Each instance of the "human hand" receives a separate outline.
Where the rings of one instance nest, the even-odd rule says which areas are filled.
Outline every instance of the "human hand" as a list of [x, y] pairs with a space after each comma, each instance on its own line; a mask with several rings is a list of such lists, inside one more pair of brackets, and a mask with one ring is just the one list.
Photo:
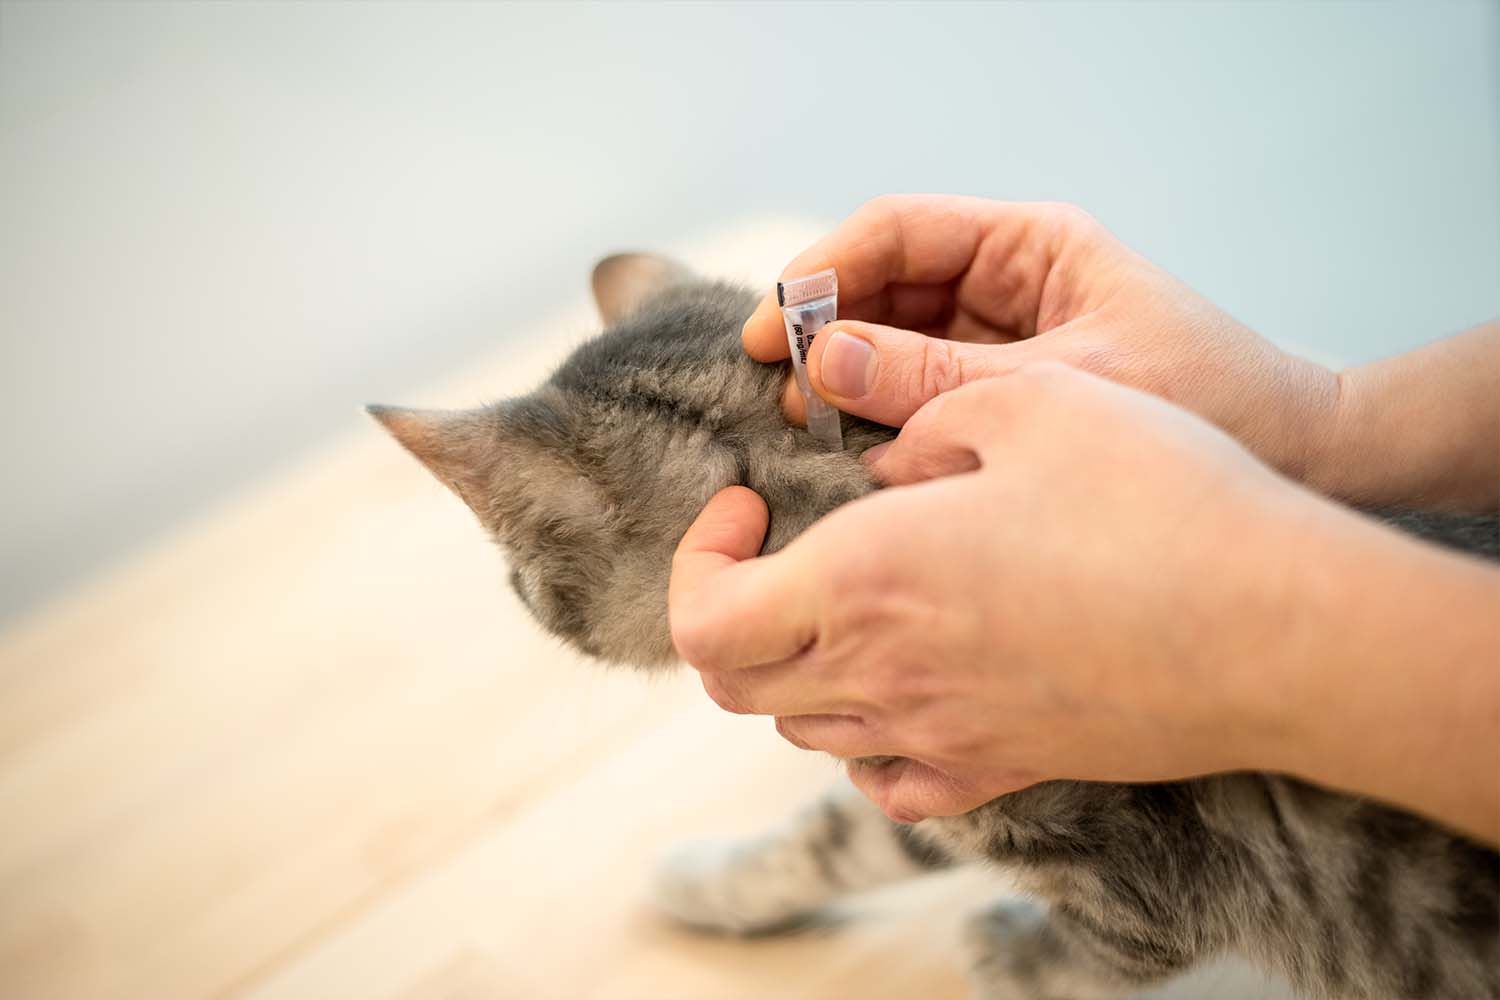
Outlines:
[[[1129, 249], [1085, 213], [1068, 205], [1009, 203], [953, 196], [888, 196], [867, 203], [826, 238], [796, 258], [782, 274], [790, 278], [833, 267], [839, 274], [840, 319], [819, 333], [807, 362], [813, 390], [842, 409], [897, 427], [932, 397], [966, 382], [1006, 373], [1027, 362], [1054, 360], [1171, 401], [1217, 424], [1268, 463], [1293, 478], [1321, 481], [1322, 435], [1334, 422], [1339, 383], [1333, 372], [1277, 348]], [[742, 330], [745, 349], [756, 359], [769, 362], [789, 355], [784, 329], [773, 294], [761, 302]], [[794, 382], [789, 382], [784, 402], [789, 415], [801, 423], [805, 412]]]
[[838, 509], [775, 555], [755, 559], [766, 525], [765, 505], [750, 491], [735, 487], [718, 494], [684, 537], [675, 558], [669, 607], [675, 643], [718, 704], [734, 712], [777, 715], [779, 731], [794, 744], [850, 760], [852, 779], [893, 818], [903, 821], [964, 812], [1013, 789], [1052, 778], [1150, 781], [1248, 766], [1262, 726], [1285, 724], [1261, 700], [1279, 686], [1257, 671], [1266, 622], [1274, 620], [1278, 640], [1296, 643], [1297, 614], [1261, 614], [1281, 599], [1304, 522], [1324, 504], [1281, 479], [1211, 425], [1157, 399], [1057, 364], [1031, 365], [939, 395], [916, 412], [893, 443], [870, 452], [872, 471], [891, 487]]

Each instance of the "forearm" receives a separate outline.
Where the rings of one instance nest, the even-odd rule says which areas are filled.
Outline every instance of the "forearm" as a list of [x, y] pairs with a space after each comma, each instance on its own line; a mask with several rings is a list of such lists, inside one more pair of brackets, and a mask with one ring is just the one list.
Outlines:
[[1258, 765], [1400, 805], [1491, 843], [1500, 843], [1500, 570], [1465, 556], [1449, 553], [1319, 502], [1298, 513], [1294, 528], [1281, 542], [1295, 547], [1281, 562], [1282, 585], [1273, 591], [1284, 606], [1269, 663], [1255, 666], [1261, 686], [1243, 689], [1256, 702], [1260, 745], [1253, 749]]
[[1493, 322], [1410, 353], [1345, 371], [1340, 376], [1340, 398], [1330, 426], [1319, 436], [1305, 476], [1309, 484], [1324, 493], [1364, 506], [1393, 506], [1470, 511], [1500, 510], [1500, 322]]

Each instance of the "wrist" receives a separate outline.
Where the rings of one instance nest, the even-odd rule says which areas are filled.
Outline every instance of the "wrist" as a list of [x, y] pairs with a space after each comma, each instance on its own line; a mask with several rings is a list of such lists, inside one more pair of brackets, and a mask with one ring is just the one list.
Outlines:
[[1336, 443], [1346, 401], [1347, 387], [1344, 376], [1323, 365], [1283, 352], [1276, 376], [1282, 387], [1281, 402], [1277, 407], [1278, 420], [1267, 422], [1280, 429], [1272, 446], [1261, 453], [1261, 457], [1286, 477], [1325, 494], [1330, 492], [1328, 485], [1337, 480]]
[[1479, 512], [1500, 508], [1500, 342], [1500, 322], [1431, 344], [1413, 352], [1343, 371], [1335, 378], [1334, 404], [1308, 438], [1305, 471], [1299, 478], [1320, 493], [1365, 507], [1392, 507]]
[[1494, 746], [1500, 732], [1494, 707], [1500, 703], [1500, 675], [1491, 664], [1500, 629], [1492, 613], [1500, 597], [1500, 574], [1473, 559], [1441, 551], [1297, 489], [1303, 503], [1261, 540], [1272, 551], [1261, 585], [1266, 599], [1245, 616], [1265, 616], [1260, 635], [1265, 644], [1237, 663], [1236, 746], [1240, 767], [1281, 773], [1395, 804], [1492, 841], [1497, 836], [1497, 796], [1487, 764], [1475, 778], [1476, 747]]
[[1356, 505], [1365, 499], [1362, 481], [1368, 478], [1365, 473], [1358, 443], [1349, 433], [1350, 425], [1357, 425], [1366, 387], [1357, 369], [1345, 369], [1332, 374], [1332, 402], [1324, 416], [1305, 438], [1304, 464], [1297, 479], [1319, 494]]
[[1329, 586], [1315, 549], [1327, 543], [1324, 503], [1309, 492], [1284, 480], [1268, 476], [1269, 486], [1244, 497], [1249, 503], [1233, 520], [1236, 530], [1229, 532], [1213, 577], [1220, 583], [1217, 640], [1210, 656], [1220, 673], [1211, 684], [1216, 702], [1205, 717], [1211, 720], [1208, 735], [1228, 761], [1220, 769], [1289, 771], [1307, 756], [1317, 728], [1317, 700], [1304, 689], [1331, 631], [1326, 599], [1319, 595]]

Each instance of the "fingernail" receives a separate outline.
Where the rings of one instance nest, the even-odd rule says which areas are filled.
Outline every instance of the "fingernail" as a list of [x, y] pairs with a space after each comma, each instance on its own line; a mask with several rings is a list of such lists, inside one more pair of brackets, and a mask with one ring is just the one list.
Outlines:
[[868, 465], [871, 465], [879, 461], [889, 449], [893, 442], [887, 441], [869, 448], [861, 454], [861, 461]]
[[847, 399], [857, 399], [864, 396], [874, 382], [878, 359], [873, 347], [867, 341], [840, 331], [834, 333], [822, 355], [821, 372], [823, 385], [834, 394]]

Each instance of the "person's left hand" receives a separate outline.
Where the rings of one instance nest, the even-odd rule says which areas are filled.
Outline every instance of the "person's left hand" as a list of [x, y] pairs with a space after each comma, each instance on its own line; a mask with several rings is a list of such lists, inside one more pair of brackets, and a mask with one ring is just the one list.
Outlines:
[[716, 702], [730, 711], [778, 716], [778, 730], [792, 743], [850, 760], [852, 779], [895, 820], [962, 813], [1006, 792], [1046, 779], [1161, 780], [1246, 766], [1268, 686], [1252, 658], [1268, 621], [1293, 642], [1299, 623], [1276, 606], [1296, 554], [1298, 526], [1321, 502], [1273, 474], [1222, 432], [1161, 400], [1058, 365], [1043, 364], [968, 385], [931, 399], [871, 464], [877, 476], [892, 486], [832, 512], [779, 553], [758, 559], [767, 513], [755, 493], [737, 486], [717, 494], [683, 539], [675, 557], [669, 605], [674, 641]]

